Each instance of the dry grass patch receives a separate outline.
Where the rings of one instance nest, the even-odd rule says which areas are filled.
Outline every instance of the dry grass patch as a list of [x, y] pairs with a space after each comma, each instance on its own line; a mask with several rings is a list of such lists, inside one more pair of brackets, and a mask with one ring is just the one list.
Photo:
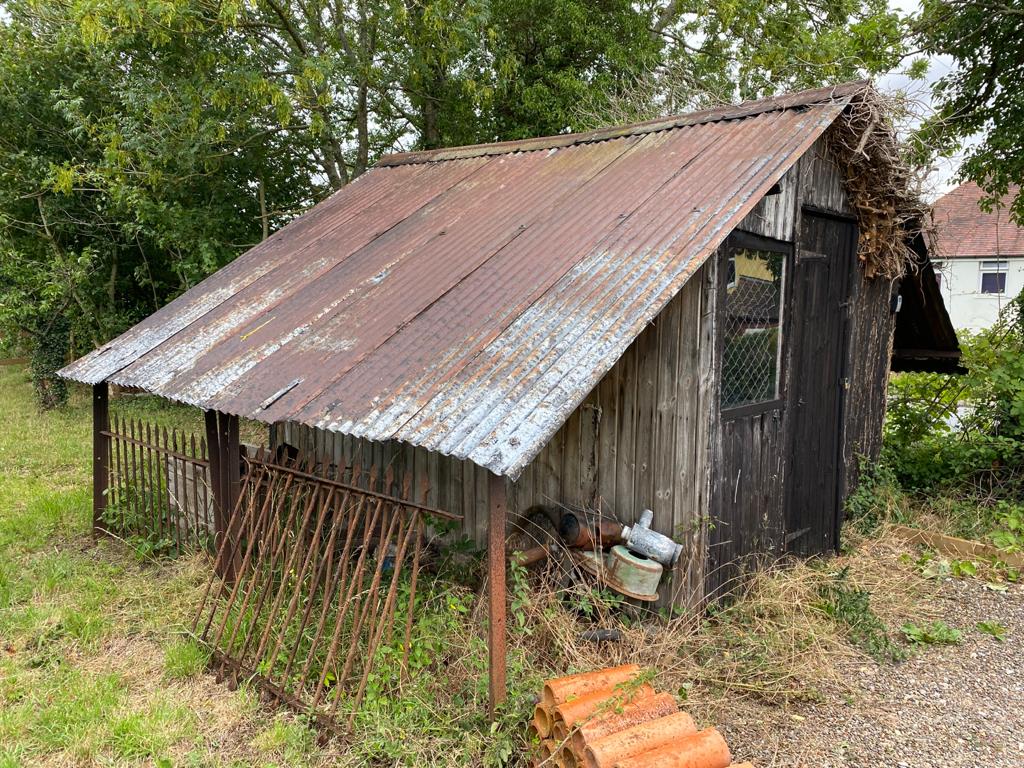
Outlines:
[[[737, 695], [775, 702], [816, 699], [828, 692], [845, 691], [848, 666], [897, 659], [904, 649], [896, 634], [903, 622], [929, 620], [938, 615], [936, 604], [937, 583], [920, 574], [900, 540], [882, 530], [878, 535], [851, 542], [850, 552], [834, 558], [782, 562], [752, 577], [740, 595], [724, 606], [712, 607], [707, 618], [680, 617], [665, 622], [649, 617], [630, 620], [631, 611], [613, 598], [605, 601], [584, 596], [594, 607], [589, 616], [579, 616], [572, 608], [581, 601], [571, 590], [553, 588], [558, 572], [544, 575], [528, 607], [530, 632], [519, 637], [524, 649], [532, 647], [539, 669], [584, 670], [631, 662], [655, 670], [657, 688], [675, 692], [700, 714], [724, 707]], [[596, 644], [581, 639], [582, 633], [596, 625], [622, 632], [621, 642]]]

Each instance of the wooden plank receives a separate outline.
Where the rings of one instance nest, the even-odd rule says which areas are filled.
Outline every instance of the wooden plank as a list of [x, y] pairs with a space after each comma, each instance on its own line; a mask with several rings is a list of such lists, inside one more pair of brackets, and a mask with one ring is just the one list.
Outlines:
[[599, 445], [602, 415], [602, 409], [598, 400], [598, 394], [595, 388], [580, 407], [580, 465], [579, 478], [581, 501], [585, 507], [592, 510], [597, 510], [599, 491], [598, 487], [599, 477]]
[[463, 529], [469, 536], [475, 531], [477, 510], [476, 499], [476, 476], [478, 471], [483, 472], [476, 465], [469, 461], [464, 461], [462, 469], [462, 499]]
[[664, 320], [659, 317], [641, 333], [637, 341], [638, 355], [635, 412], [635, 445], [636, 467], [632, 504], [622, 511], [627, 521], [631, 523], [638, 519], [643, 509], [655, 507], [654, 459], [658, 384], [658, 357], [660, 330]]
[[890, 530], [900, 538], [911, 544], [920, 544], [945, 554], [961, 559], [997, 560], [1016, 568], [1024, 568], [1024, 552], [1007, 552], [982, 542], [955, 537], [940, 532], [914, 528], [901, 525], [891, 525]]
[[582, 508], [584, 504], [581, 492], [581, 411], [577, 407], [560, 430], [563, 434], [561, 467], [559, 473], [561, 477], [561, 484], [559, 498], [562, 503], [574, 508]]
[[674, 464], [670, 469], [674, 491], [671, 506], [671, 530], [673, 537], [685, 548], [673, 572], [671, 604], [679, 608], [691, 608], [703, 599], [703, 577], [706, 555], [698, 527], [702, 513], [700, 485], [704, 480], [698, 458], [702, 422], [712, 419], [712, 409], [702, 402], [699, 388], [702, 333], [703, 323], [707, 321], [702, 315], [705, 275], [702, 269], [682, 291], [677, 332], [678, 348], [674, 383], [677, 415], [676, 433], [673, 437]]
[[489, 501], [491, 472], [477, 466], [475, 473], [475, 483], [476, 487], [475, 496], [476, 507], [474, 528], [469, 534], [475, 543], [482, 548], [486, 543], [489, 530], [490, 508]]
[[675, 473], [677, 440], [676, 436], [680, 423], [678, 412], [680, 408], [678, 385], [681, 300], [680, 295], [668, 305], [658, 322], [658, 349], [654, 360], [656, 381], [656, 403], [653, 415], [651, 470], [652, 491], [653, 529], [669, 536], [674, 536], [673, 506], [677, 489]]
[[619, 361], [618, 365], [616, 406], [617, 414], [617, 452], [614, 506], [618, 520], [632, 522], [629, 518], [633, 511], [636, 474], [636, 409], [637, 387], [637, 345], [635, 341]]
[[566, 434], [564, 429], [560, 429], [553, 437], [543, 451], [543, 458], [537, 469], [540, 475], [537, 487], [540, 497], [540, 503], [546, 506], [556, 506], [562, 502], [561, 487], [561, 470]]
[[618, 458], [618, 402], [617, 398], [619, 367], [617, 363], [602, 380], [598, 386], [597, 406], [600, 410], [600, 418], [598, 430], [597, 475], [597, 495], [596, 504], [603, 516], [614, 516], [616, 512], [616, 485]]

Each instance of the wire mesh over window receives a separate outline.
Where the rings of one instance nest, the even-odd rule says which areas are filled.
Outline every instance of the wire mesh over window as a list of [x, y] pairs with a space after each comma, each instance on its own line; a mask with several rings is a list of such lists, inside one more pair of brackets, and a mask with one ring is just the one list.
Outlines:
[[731, 252], [728, 260], [726, 293], [724, 305], [724, 345], [722, 369], [722, 407], [727, 408], [773, 400], [779, 395], [779, 363], [781, 336], [781, 310], [785, 257], [784, 253], [749, 249], [738, 249]]

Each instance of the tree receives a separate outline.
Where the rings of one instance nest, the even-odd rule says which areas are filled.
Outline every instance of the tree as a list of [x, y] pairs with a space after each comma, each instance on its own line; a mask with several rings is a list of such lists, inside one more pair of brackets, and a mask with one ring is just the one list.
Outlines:
[[279, 98], [248, 77], [248, 50], [214, 31], [182, 25], [160, 27], [158, 39], [131, 30], [93, 36], [63, 3], [5, 3], [6, 20], [0, 24], [0, 209], [0, 332], [8, 346], [20, 339], [29, 349], [61, 327], [74, 350], [86, 349], [105, 341], [224, 264], [312, 200], [317, 193], [306, 151], [281, 129]]
[[349, 183], [386, 152], [527, 137], [587, 127], [598, 111], [602, 121], [621, 118], [606, 107], [615, 100], [629, 99], [640, 116], [861, 76], [890, 68], [902, 49], [900, 21], [881, 0], [820, 0], [779, 5], [765, 0], [359, 0], [178, 0], [172, 3], [129, 3], [122, 0], [0, 0], [0, 282], [0, 341], [64, 338], [50, 333], [50, 318], [64, 317], [69, 347], [77, 353], [105, 341], [211, 273], [303, 209]]
[[[1006, 196], [1012, 185], [1024, 185], [1024, 61], [1024, 9], [1018, 4], [996, 0], [924, 0], [921, 12], [915, 22], [916, 35], [926, 53], [951, 57], [955, 68], [935, 85], [935, 95], [940, 99], [937, 114], [925, 124], [918, 138], [920, 149], [949, 155], [959, 150], [963, 141], [977, 135], [981, 139], [970, 147], [960, 172], [961, 177], [974, 180], [988, 193], [987, 204], [994, 204]], [[1011, 214], [1018, 223], [1024, 224], [1024, 197], [1018, 192], [1012, 204]]]

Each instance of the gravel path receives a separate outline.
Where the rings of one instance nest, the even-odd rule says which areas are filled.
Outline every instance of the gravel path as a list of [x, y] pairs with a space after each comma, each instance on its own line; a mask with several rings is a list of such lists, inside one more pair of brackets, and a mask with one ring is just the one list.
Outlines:
[[[719, 724], [737, 760], [750, 760], [759, 768], [1021, 768], [1024, 764], [1024, 586], [1012, 586], [1006, 593], [988, 590], [982, 581], [947, 581], [939, 594], [944, 621], [965, 633], [961, 645], [928, 648], [919, 655], [898, 665], [869, 664], [851, 670], [853, 696], [831, 696], [823, 703], [793, 705], [787, 708], [742, 704]], [[1004, 643], [974, 629], [977, 621], [997, 621], [1008, 628]]]

